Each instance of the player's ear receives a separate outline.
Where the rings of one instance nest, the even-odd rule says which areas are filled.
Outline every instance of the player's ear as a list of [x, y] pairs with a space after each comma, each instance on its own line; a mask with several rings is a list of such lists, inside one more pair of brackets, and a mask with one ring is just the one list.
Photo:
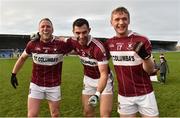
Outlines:
[[128, 24], [130, 24], [130, 17], [128, 20]]
[[112, 23], [112, 18], [110, 21], [111, 26], [113, 26]]
[[52, 34], [54, 32], [54, 28], [52, 26]]
[[91, 28], [89, 28], [89, 33], [91, 30]]
[[76, 35], [75, 31], [73, 30], [75, 29], [72, 29], [72, 33], [75, 35]]

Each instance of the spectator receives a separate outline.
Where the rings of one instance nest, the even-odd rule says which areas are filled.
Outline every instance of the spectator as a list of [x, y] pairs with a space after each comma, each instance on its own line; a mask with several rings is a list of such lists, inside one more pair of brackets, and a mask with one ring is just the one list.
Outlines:
[[159, 66], [160, 72], [160, 82], [163, 84], [165, 84], [166, 80], [166, 75], [168, 71], [169, 74], [169, 69], [166, 59], [164, 57], [160, 57], [160, 62]]

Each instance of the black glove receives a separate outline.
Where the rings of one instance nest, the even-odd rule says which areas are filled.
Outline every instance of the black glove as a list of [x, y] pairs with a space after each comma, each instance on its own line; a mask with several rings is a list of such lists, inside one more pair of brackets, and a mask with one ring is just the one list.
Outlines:
[[16, 90], [16, 86], [18, 86], [18, 82], [16, 76], [16, 74], [12, 73], [11, 78], [11, 83], [12, 85]]
[[40, 39], [40, 35], [38, 31], [37, 33], [34, 33], [30, 35], [30, 40], [35, 41], [35, 40], [39, 40]]
[[151, 56], [151, 54], [147, 53], [146, 49], [145, 51], [145, 47], [143, 43], [144, 42], [135, 42], [137, 43], [133, 46], [133, 50], [144, 60], [149, 59]]

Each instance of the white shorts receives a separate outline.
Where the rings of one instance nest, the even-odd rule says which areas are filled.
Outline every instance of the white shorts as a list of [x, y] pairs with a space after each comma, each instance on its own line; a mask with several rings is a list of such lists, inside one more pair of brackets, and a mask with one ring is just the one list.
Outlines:
[[134, 114], [138, 112], [144, 115], [149, 116], [158, 116], [159, 114], [159, 113], [155, 97], [154, 92], [152, 92], [150, 93], [145, 95], [132, 97], [125, 97], [118, 94], [118, 113], [126, 115], [129, 115]]
[[29, 97], [37, 99], [46, 99], [52, 101], [57, 101], [61, 100], [61, 91], [60, 86], [50, 87], [45, 87], [39, 86], [33, 83], [30, 83], [29, 95], [27, 96]]
[[[93, 79], [87, 76], [84, 76], [84, 80], [83, 81], [84, 87], [82, 93], [83, 94], [88, 95], [92, 95], [96, 93], [94, 92], [96, 92], [99, 79]], [[104, 94], [113, 94], [113, 79], [114, 79], [112, 74], [109, 74], [108, 80], [105, 88], [103, 92], [101, 93]]]

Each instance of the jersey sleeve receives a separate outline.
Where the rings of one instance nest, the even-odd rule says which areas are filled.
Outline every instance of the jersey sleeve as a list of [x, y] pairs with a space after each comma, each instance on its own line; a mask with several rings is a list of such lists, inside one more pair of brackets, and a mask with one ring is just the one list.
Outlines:
[[145, 49], [148, 54], [151, 54], [152, 50], [152, 46], [150, 41], [147, 37], [144, 43]]
[[97, 60], [99, 65], [100, 64], [108, 64], [108, 58], [109, 60], [108, 55], [108, 53], [104, 46], [100, 47], [102, 48], [96, 48], [95, 51], [95, 57]]
[[29, 56], [31, 54], [32, 50], [34, 47], [33, 46], [33, 42], [31, 41], [30, 40], [26, 46], [25, 51]]

